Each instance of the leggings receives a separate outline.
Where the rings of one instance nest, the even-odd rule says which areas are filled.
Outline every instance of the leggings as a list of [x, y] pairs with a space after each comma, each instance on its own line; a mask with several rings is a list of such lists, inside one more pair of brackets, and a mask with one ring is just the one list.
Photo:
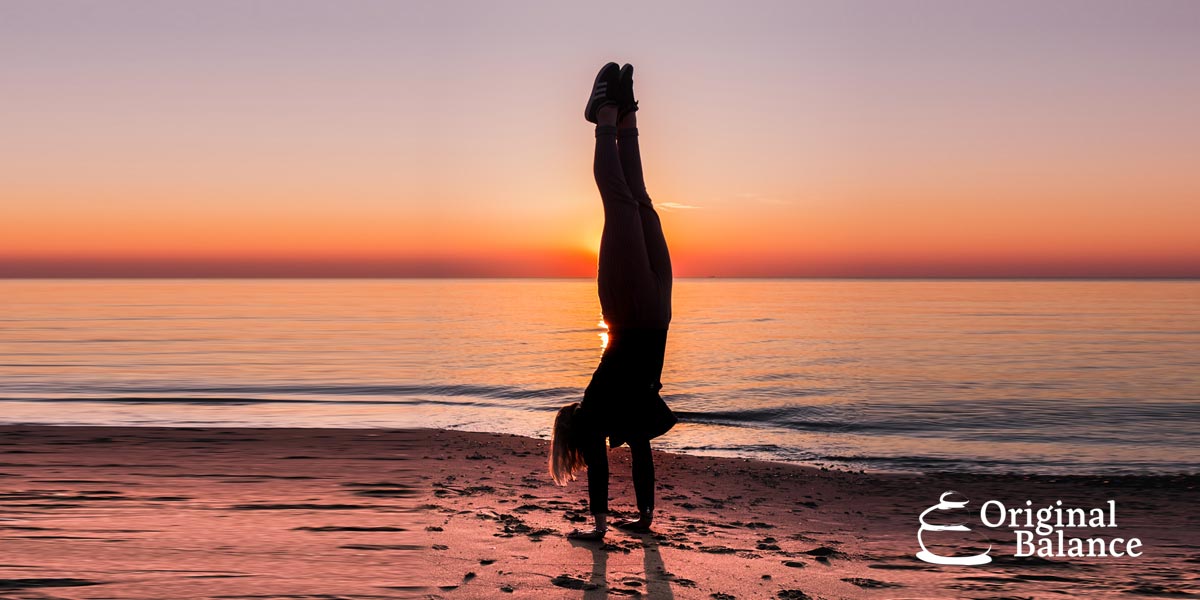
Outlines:
[[[672, 269], [668, 250], [659, 218], [647, 193], [643, 175], [637, 129], [632, 127], [597, 126], [595, 136], [594, 174], [604, 207], [605, 222], [601, 240], [598, 270], [598, 291], [604, 319], [610, 328], [638, 327], [666, 329], [671, 319]], [[588, 469], [589, 507], [593, 514], [608, 512], [608, 466], [607, 449], [604, 435], [590, 434], [581, 446]], [[653, 511], [655, 478], [649, 439], [627, 439], [631, 450], [634, 487], [639, 512], [647, 514]]]
[[[604, 436], [592, 435], [585, 440], [582, 449], [588, 471], [589, 510], [593, 514], [608, 513], [608, 481], [609, 469], [606, 443]], [[632, 472], [637, 506], [640, 513], [647, 514], [653, 512], [655, 480], [654, 468], [649, 439], [628, 439], [632, 460]]]
[[637, 129], [597, 125], [594, 164], [594, 176], [603, 202], [605, 221], [601, 239], [598, 270], [598, 290], [603, 315], [610, 328], [633, 327], [666, 329], [671, 319], [672, 268], [669, 253], [659, 218], [646, 191], [641, 162]]

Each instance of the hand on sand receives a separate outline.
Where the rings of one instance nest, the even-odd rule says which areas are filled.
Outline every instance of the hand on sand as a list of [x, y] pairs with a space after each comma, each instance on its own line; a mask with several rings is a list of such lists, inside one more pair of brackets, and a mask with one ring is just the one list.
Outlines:
[[595, 528], [582, 531], [575, 529], [568, 533], [566, 537], [570, 539], [589, 541], [598, 541], [604, 538], [606, 531], [605, 529], [593, 529]]
[[652, 518], [643, 514], [642, 516], [635, 520], [622, 520], [615, 523], [614, 526], [623, 530], [633, 532], [649, 532], [652, 520]]

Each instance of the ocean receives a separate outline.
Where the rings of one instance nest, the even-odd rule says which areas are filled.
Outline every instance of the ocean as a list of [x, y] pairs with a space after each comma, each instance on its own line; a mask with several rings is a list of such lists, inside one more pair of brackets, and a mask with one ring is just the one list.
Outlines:
[[[675, 287], [675, 316], [668, 339], [663, 395], [681, 423], [654, 446], [684, 453], [741, 457], [869, 470], [1135, 474], [1200, 472], [1200, 281], [786, 280], [679, 279]], [[580, 398], [606, 340], [592, 280], [405, 280], [403, 279], [0, 280], [0, 423], [166, 426], [435, 427], [548, 437], [556, 409]]]

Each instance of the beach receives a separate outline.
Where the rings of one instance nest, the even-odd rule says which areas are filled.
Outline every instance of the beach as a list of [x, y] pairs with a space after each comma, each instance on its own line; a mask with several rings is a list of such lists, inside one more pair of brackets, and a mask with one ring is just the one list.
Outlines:
[[1200, 137], [1200, 2], [659, 2], [596, 6], [566, 2], [14, 2], [0, 4], [0, 72], [6, 81], [0, 238], [0, 600], [383, 600], [394, 599], [975, 600], [1200, 598]]
[[[1195, 475], [1085, 476], [863, 473], [753, 460], [657, 453], [658, 501], [654, 532], [638, 535], [611, 529], [604, 544], [567, 541], [566, 531], [587, 525], [586, 484], [555, 487], [545, 471], [547, 441], [522, 436], [427, 429], [392, 429], [84, 427], [7, 425], [0, 428], [0, 598], [612, 598], [898, 598], [1185, 597], [1200, 593], [1196, 573], [1200, 558], [1199, 478]], [[918, 515], [952, 489], [979, 505], [991, 498], [1011, 506], [1062, 500], [1065, 506], [1117, 507], [1117, 530], [1067, 531], [1071, 535], [1137, 537], [1143, 544], [1141, 557], [1018, 558], [1012, 529], [974, 526], [991, 546], [992, 563], [976, 567], [931, 565], [916, 559]], [[627, 448], [611, 450], [613, 508], [633, 511]]]

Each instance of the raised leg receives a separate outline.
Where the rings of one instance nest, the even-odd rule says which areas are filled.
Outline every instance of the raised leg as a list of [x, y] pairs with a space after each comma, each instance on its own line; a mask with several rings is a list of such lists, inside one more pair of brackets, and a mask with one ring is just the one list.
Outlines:
[[612, 327], [652, 325], [658, 300], [658, 278], [651, 267], [642, 220], [642, 209], [626, 181], [617, 145], [616, 108], [610, 106], [600, 110], [596, 132], [596, 145], [594, 163], [594, 175], [604, 206], [605, 222], [601, 240], [598, 273], [599, 296], [606, 321]]
[[637, 128], [636, 113], [630, 113], [623, 118], [618, 126], [618, 146], [624, 176], [632, 194], [639, 204], [640, 215], [642, 219], [643, 234], [651, 267], [660, 282], [669, 282], [673, 279], [670, 256], [659, 218], [646, 189], [640, 153], [639, 132]]

